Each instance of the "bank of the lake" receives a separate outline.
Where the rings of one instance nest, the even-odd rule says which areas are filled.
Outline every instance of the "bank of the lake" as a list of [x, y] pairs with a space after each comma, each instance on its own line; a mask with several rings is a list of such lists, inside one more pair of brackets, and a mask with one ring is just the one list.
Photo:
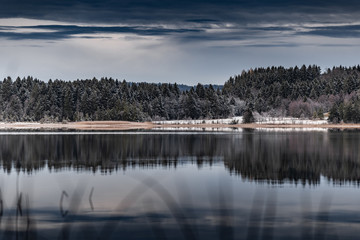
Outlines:
[[318, 124], [309, 123], [299, 124], [284, 124], [262, 123], [238, 124], [214, 123], [188, 123], [180, 124], [168, 123], [140, 122], [118, 121], [84, 121], [80, 122], [54, 123], [24, 122], [13, 122], [15, 123], [3, 122], [0, 123], [0, 130], [74, 130], [88, 130], [111, 131], [141, 130], [171, 129], [173, 130], [196, 129], [203, 129], [211, 131], [213, 129], [249, 129], [267, 128], [268, 129], [280, 129], [278, 128], [287, 129], [310, 129], [314, 128], [319, 129], [360, 129], [360, 124], [347, 124], [343, 123], [339, 124], [324, 124], [326, 123]]

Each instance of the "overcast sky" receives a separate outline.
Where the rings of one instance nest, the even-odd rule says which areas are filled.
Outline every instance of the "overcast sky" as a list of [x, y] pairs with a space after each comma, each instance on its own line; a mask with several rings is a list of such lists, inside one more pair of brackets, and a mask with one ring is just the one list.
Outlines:
[[360, 1], [351, 0], [335, 1], [331, 0], [293, 1], [278, 0], [274, 1], [258, 0], [247, 1], [223, 0], [92, 0], [0, 0], [0, 76], [22, 77], [30, 75], [45, 81], [52, 79], [72, 80], [104, 76], [138, 82], [174, 82], [192, 85], [199, 83], [223, 84], [229, 77], [251, 68], [283, 65], [287, 67], [305, 64], [317, 64], [323, 69], [336, 65], [351, 66], [360, 64]]

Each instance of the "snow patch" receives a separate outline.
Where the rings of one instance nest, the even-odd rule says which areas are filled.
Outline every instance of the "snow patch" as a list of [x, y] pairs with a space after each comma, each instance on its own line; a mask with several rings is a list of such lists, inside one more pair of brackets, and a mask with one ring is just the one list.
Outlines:
[[305, 119], [286, 117], [258, 117], [255, 123], [260, 124], [277, 124], [275, 125], [287, 124], [292, 125], [290, 124], [309, 125], [317, 125], [328, 124], [328, 122], [326, 119], [322, 120], [315, 120]]
[[214, 128], [208, 127], [204, 128], [198, 127], [159, 127], [154, 129], [154, 130], [169, 131], [193, 131], [202, 132], [200, 131], [207, 132], [241, 132], [244, 130], [240, 128], [230, 128], [232, 127], [224, 128], [222, 127], [218, 128]]
[[153, 121], [154, 124], [171, 124], [182, 125], [184, 124], [188, 125], [193, 124], [191, 125], [200, 124], [230, 124], [234, 121], [235, 122], [242, 123], [242, 117], [234, 117], [232, 118], [220, 119], [194, 120], [177, 120], [159, 121]]
[[[328, 123], [327, 119], [321, 120], [315, 120], [305, 119], [286, 117], [264, 117], [260, 116], [255, 118], [255, 124], [263, 124], [286, 125], [296, 124], [301, 125], [317, 125], [328, 124]], [[235, 117], [231, 118], [221, 119], [199, 120], [180, 120], [158, 121], [153, 121], [154, 124], [158, 124], [161, 125], [165, 124], [178, 125], [185, 125], [208, 124], [241, 124], [243, 120], [243, 117]]]

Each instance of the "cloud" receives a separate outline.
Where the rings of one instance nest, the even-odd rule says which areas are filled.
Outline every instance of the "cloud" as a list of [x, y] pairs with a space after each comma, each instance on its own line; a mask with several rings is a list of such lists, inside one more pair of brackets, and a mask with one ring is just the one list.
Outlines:
[[[259, 24], [258, 26], [244, 26], [233, 24], [227, 24], [219, 23], [210, 19], [198, 19], [193, 21], [188, 21], [186, 24], [180, 25], [146, 24], [113, 26], [111, 25], [96, 25], [54, 24], [43, 24], [20, 26], [0, 26], [0, 38], [12, 40], [52, 40], [52, 41], [76, 38], [97, 39], [113, 38], [115, 36], [121, 36], [128, 41], [144, 39], [149, 36], [155, 36], [166, 37], [180, 43], [193, 43], [220, 42], [220, 44], [212, 44], [211, 47], [221, 48], [242, 47], [262, 48], [273, 47], [297, 47], [311, 44], [308, 42], [302, 42], [298, 40], [298, 36], [311, 36], [317, 38], [321, 37], [334, 38], [356, 38], [360, 37], [360, 25], [348, 25], [350, 24], [339, 25], [325, 24], [314, 26], [290, 25], [292, 26]], [[317, 46], [349, 46], [354, 44], [334, 42], [318, 42], [313, 44]]]
[[[310, 0], [258, 0], [254, 1], [236, 0], [71, 0], [15, 0], [3, 0], [0, 9], [0, 52], [8, 57], [0, 62], [0, 74], [13, 76], [33, 74], [42, 79], [57, 78], [69, 79], [110, 76], [132, 81], [175, 82], [196, 83], [200, 80], [215, 83], [222, 83], [228, 76], [252, 67], [279, 65], [291, 66], [304, 64], [318, 64], [322, 67], [331, 67], [335, 65], [350, 65], [357, 64], [360, 51], [359, 39], [360, 11], [360, 1], [350, 0], [336, 1]], [[16, 71], [8, 67], [10, 58], [17, 66]]]
[[336, 38], [356, 38], [360, 37], [360, 25], [345, 25], [333, 26], [328, 26], [314, 27], [306, 28], [304, 32], [300, 32], [297, 34], [302, 35], [309, 35], [322, 36]]
[[[276, 0], [272, 1], [262, 0], [253, 1], [237, 0], [151, 0], [124, 0], [120, 1], [110, 0], [55, 0], [51, 1], [41, 0], [30, 1], [22, 0], [15, 1], [5, 0], [0, 10], [0, 26], [1, 18], [21, 18], [57, 21], [61, 24], [47, 25], [34, 25], [23, 28], [42, 30], [49, 30], [53, 32], [20, 32], [16, 29], [6, 29], [6, 25], [0, 27], [0, 37], [13, 40], [28, 39], [43, 39], [52, 40], [78, 37], [87, 38], [105, 37], [104, 34], [132, 34], [140, 36], [170, 36], [183, 42], [191, 41], [240, 41], [249, 39], [268, 38], [281, 36], [286, 37], [291, 41], [298, 35], [331, 37], [340, 38], [359, 37], [359, 31], [353, 26], [330, 26], [339, 23], [359, 22], [360, 2], [353, 0], [345, 0], [340, 3], [334, 0], [324, 2], [320, 0], [309, 1], [291, 0]], [[310, 25], [330, 25], [322, 27], [306, 27]], [[267, 46], [266, 42], [258, 46]]]
[[211, 19], [189, 19], [184, 21], [187, 21], [185, 22], [200, 23], [217, 23], [218, 21], [219, 20]]
[[63, 24], [41, 25], [17, 26], [0, 26], [0, 38], [6, 38], [12, 40], [59, 40], [71, 38], [104, 38], [108, 34], [131, 34], [135, 36], [169, 36], [174, 39], [182, 42], [221, 41], [237, 41], [262, 38], [260, 39], [265, 39], [273, 36], [277, 36], [280, 32], [283, 34], [296, 31], [290, 27], [273, 26], [261, 27], [245, 27], [234, 25], [228, 25], [216, 23], [209, 24], [210, 20], [198, 20], [196, 26], [191, 22], [182, 26], [172, 25], [165, 26], [160, 24], [136, 25], [109, 26], [99, 25], [75, 25]]
[[[1, 3], [0, 15], [4, 18], [15, 17], [72, 22], [101, 23], [177, 23], [186, 22], [205, 23], [214, 22], [230, 22], [239, 24], [243, 24], [263, 22], [292, 22], [323, 21], [326, 19], [336, 22], [341, 15], [346, 14], [345, 19], [357, 18], [360, 7], [360, 1], [348, 0], [340, 1], [330, 0], [325, 2], [320, 0], [307, 1], [293, 0], [276, 0], [272, 1], [262, 0], [252, 1], [246, 0], [150, 0], [124, 0], [120, 1], [110, 0], [54, 0], [50, 1], [44, 0], [35, 0], [33, 1], [21, 0], [14, 1], [6, 0]], [[330, 19], [328, 14], [332, 14]]]
[[0, 38], [4, 38], [12, 40], [57, 40], [62, 39], [69, 38], [69, 35], [68, 35], [61, 33], [38, 32], [28, 33], [8, 32], [6, 32], [2, 31], [1, 33], [0, 31]]
[[[37, 26], [7, 27], [0, 27], [0, 38], [6, 38], [12, 40], [32, 40], [36, 39], [51, 40], [58, 40], [77, 37], [86, 38], [103, 38], [102, 34], [124, 34], [124, 33], [140, 35], [145, 36], [160, 36], [172, 34], [191, 33], [197, 33], [203, 31], [199, 29], [173, 28], [165, 28], [156, 26], [151, 27], [143, 26], [88, 26], [66, 25], [35, 25]], [[27, 32], [23, 32], [24, 29]], [[85, 36], [87, 35], [93, 35], [91, 36]]]

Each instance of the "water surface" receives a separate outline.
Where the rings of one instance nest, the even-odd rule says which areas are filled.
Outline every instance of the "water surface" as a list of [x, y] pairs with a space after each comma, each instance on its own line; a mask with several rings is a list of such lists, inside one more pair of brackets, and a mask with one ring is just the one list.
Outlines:
[[4, 133], [0, 134], [0, 158], [1, 162], [0, 187], [0, 239], [299, 239], [352, 239], [360, 235], [360, 192], [358, 186], [360, 178], [359, 153], [360, 131], [273, 131], [245, 130], [241, 132], [214, 133], [208, 132], [126, 132], [92, 134], [72, 133]]

